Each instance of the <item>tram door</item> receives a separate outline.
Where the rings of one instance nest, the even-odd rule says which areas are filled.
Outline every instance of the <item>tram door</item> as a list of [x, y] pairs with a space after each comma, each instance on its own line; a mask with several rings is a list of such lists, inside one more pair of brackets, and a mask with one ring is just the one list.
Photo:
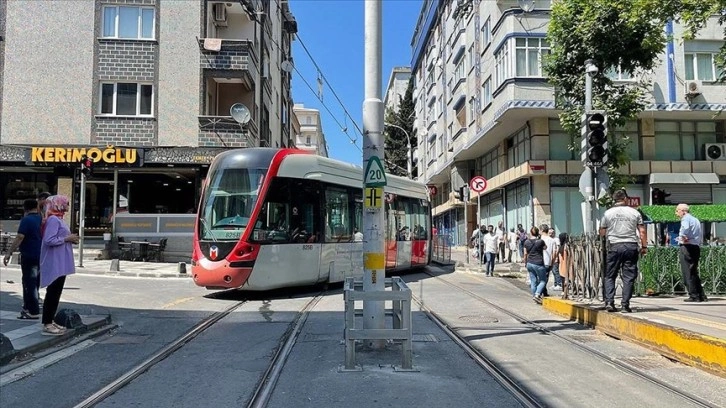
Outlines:
[[360, 254], [362, 258], [362, 245], [353, 243], [356, 226], [355, 221], [355, 207], [363, 203], [356, 203], [354, 190], [343, 187], [328, 185], [325, 189], [325, 198], [323, 222], [325, 231], [323, 248], [321, 253], [320, 272], [321, 280], [329, 280], [333, 282], [342, 281], [347, 277], [354, 276], [353, 260], [354, 247], [360, 249]]

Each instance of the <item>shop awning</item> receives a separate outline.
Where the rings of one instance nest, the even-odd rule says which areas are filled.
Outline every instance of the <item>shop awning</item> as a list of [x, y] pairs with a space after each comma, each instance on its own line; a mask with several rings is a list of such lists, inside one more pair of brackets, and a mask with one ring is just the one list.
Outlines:
[[666, 184], [718, 184], [720, 183], [718, 175], [714, 173], [651, 173], [649, 181], [649, 185]]

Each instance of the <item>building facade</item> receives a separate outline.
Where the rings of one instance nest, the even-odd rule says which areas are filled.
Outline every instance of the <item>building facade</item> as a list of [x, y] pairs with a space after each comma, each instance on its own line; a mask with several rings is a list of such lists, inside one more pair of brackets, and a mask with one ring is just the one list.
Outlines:
[[394, 67], [391, 72], [384, 96], [384, 108], [386, 112], [393, 110], [394, 112], [398, 111], [401, 101], [405, 96], [411, 75], [411, 71], [410, 67]]
[[[291, 41], [298, 27], [284, 0], [235, 2], [155, 0], [20, 0], [0, 3], [0, 177], [3, 230], [13, 229], [12, 222], [22, 215], [22, 200], [43, 191], [73, 196], [72, 227], [77, 228], [80, 190], [78, 163], [83, 154], [95, 160], [93, 174], [87, 183], [85, 220], [86, 236], [113, 228], [113, 214], [120, 209], [119, 198], [124, 197], [129, 213], [194, 213], [203, 178], [213, 157], [223, 149], [261, 146], [281, 147], [290, 145], [292, 105], [290, 82]], [[229, 109], [234, 105], [239, 113], [234, 120]], [[29, 21], [43, 30], [29, 29]]]
[[[412, 39], [412, 75], [415, 79], [415, 88], [420, 180], [437, 187], [434, 199], [434, 224], [440, 231], [451, 234], [453, 244], [464, 244], [476, 223], [497, 225], [502, 220], [508, 227], [550, 224], [559, 232], [581, 233], [583, 229], [580, 205], [584, 201], [577, 184], [584, 167], [578, 153], [567, 148], [574, 142], [560, 127], [552, 89], [542, 72], [541, 58], [550, 51], [546, 36], [550, 16], [549, 1], [536, 2], [533, 10], [522, 10], [517, 1], [468, 1], [465, 13], [456, 13], [457, 1], [425, 0]], [[654, 80], [648, 109], [622, 129], [610, 129], [610, 135], [629, 138], [630, 163], [621, 169], [636, 181], [627, 187], [633, 205], [650, 204], [653, 188], [666, 190], [672, 203], [726, 203], [726, 154], [716, 155], [713, 145], [725, 153], [724, 116], [716, 114], [726, 108], [726, 86], [716, 82], [715, 54], [723, 43], [723, 34], [715, 16], [694, 40], [680, 41], [684, 30], [677, 24], [664, 28], [675, 36], [667, 45], [674, 58], [661, 57], [663, 63], [651, 72], [638, 74]], [[475, 176], [484, 176], [488, 181], [488, 188], [481, 194], [473, 193], [466, 204], [454, 197], [454, 192]], [[607, 72], [616, 82], [637, 80], [616, 72]], [[722, 237], [726, 232], [722, 225], [715, 233]], [[464, 225], [464, 211], [468, 211], [469, 225]]]
[[302, 104], [294, 104], [293, 109], [295, 119], [299, 124], [299, 133], [295, 133], [295, 147], [299, 149], [309, 151], [324, 157], [328, 157], [328, 147], [322, 127], [320, 111], [312, 108], [307, 108]]

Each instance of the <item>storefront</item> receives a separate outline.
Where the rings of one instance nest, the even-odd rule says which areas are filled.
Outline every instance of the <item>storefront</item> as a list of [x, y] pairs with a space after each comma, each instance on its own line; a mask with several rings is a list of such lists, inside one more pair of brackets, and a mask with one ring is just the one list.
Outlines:
[[141, 214], [182, 214], [195, 212], [202, 183], [212, 158], [223, 149], [168, 148], [34, 146], [28, 147], [0, 146], [0, 201], [2, 205], [0, 216], [3, 231], [13, 231], [22, 215], [22, 204], [25, 199], [36, 197], [38, 193], [45, 191], [72, 196], [71, 217], [67, 219], [73, 230], [77, 231], [80, 218], [80, 158], [85, 155], [93, 160], [93, 172], [86, 182], [85, 229], [86, 236], [99, 236], [114, 229], [113, 215], [118, 212], [125, 212]]

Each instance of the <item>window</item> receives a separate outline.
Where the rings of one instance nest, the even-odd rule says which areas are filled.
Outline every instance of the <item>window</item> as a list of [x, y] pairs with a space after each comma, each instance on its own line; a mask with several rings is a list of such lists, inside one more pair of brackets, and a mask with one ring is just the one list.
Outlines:
[[459, 82], [464, 82], [462, 81], [466, 78], [465, 65], [465, 59], [461, 58], [455, 67], [454, 72], [454, 90], [458, 86]]
[[153, 85], [130, 83], [101, 83], [100, 110], [100, 114], [104, 115], [133, 116], [148, 116], [152, 115], [153, 98]]
[[499, 51], [495, 56], [496, 63], [495, 72], [495, 88], [497, 88], [503, 84], [505, 80], [509, 78], [511, 74], [510, 72], [511, 62], [509, 56], [509, 49], [508, 44], [505, 44]]
[[531, 156], [530, 146], [529, 129], [525, 127], [512, 137], [507, 140], [507, 153], [508, 169], [519, 165], [529, 160]]
[[469, 59], [469, 65], [470, 69], [473, 67], [478, 67], [477, 62], [479, 59], [475, 52], [474, 51], [474, 45], [470, 46], [468, 51]]
[[685, 80], [715, 81], [722, 73], [717, 69], [715, 64], [717, 55], [724, 41], [702, 40], [686, 40], [684, 43], [684, 50]]
[[305, 120], [305, 124], [307, 125], [311, 125], [313, 122], [312, 120], [312, 116], [306, 116]]
[[428, 150], [429, 164], [433, 163], [436, 159], [437, 158], [436, 145], [436, 137], [434, 134], [434, 137], [430, 138], [428, 142]]
[[711, 53], [685, 53], [685, 74], [686, 80], [694, 80], [711, 81], [715, 80], [716, 74], [715, 55]]
[[478, 103], [476, 96], [472, 96], [469, 101], [469, 108], [470, 112], [469, 113], [469, 122], [473, 122], [476, 119]]
[[154, 8], [126, 6], [103, 6], [103, 37], [108, 38], [131, 39], [154, 39], [155, 16], [155, 12]]
[[623, 71], [620, 66], [616, 67], [612, 67], [608, 69], [606, 73], [607, 77], [614, 81], [634, 81], [635, 78], [629, 73], [627, 71]]
[[325, 242], [350, 242], [352, 237], [353, 222], [349, 208], [350, 203], [348, 191], [341, 188], [327, 186], [325, 192], [325, 231]]
[[538, 77], [542, 76], [541, 70], [542, 56], [550, 53], [549, 45], [546, 39], [542, 38], [515, 38], [516, 60], [516, 76], [521, 77]]
[[479, 173], [483, 176], [488, 179], [492, 178], [498, 174], [499, 174], [498, 157], [499, 159], [498, 148], [494, 148], [494, 149], [482, 156], [477, 159], [477, 169]]
[[483, 97], [482, 110], [486, 109], [489, 104], [491, 104], [492, 100], [492, 96], [491, 77], [490, 77], [484, 82], [483, 87]]
[[306, 145], [309, 146], [311, 145], [311, 136], [307, 136], [306, 139]]
[[723, 133], [723, 128], [713, 121], [693, 122], [685, 122], [655, 121], [655, 160], [705, 160], [703, 149], [703, 145], [707, 143], [715, 143]]
[[[252, 242], [277, 244], [294, 243], [305, 243], [320, 242], [320, 208], [318, 200], [320, 193], [320, 184], [315, 181], [283, 178], [276, 178], [272, 182], [266, 195], [251, 236]], [[226, 226], [222, 225], [220, 235], [226, 232]], [[251, 208], [254, 208], [254, 201]], [[251, 196], [256, 199], [256, 195]]]
[[487, 19], [483, 26], [481, 30], [482, 32], [482, 45], [483, 45], [485, 49], [486, 47], [491, 41], [491, 23], [490, 18], [487, 18]]
[[578, 160], [579, 158], [578, 153], [580, 149], [578, 145], [576, 151], [569, 148], [573, 145], [573, 139], [562, 127], [559, 119], [549, 119], [549, 160]]

